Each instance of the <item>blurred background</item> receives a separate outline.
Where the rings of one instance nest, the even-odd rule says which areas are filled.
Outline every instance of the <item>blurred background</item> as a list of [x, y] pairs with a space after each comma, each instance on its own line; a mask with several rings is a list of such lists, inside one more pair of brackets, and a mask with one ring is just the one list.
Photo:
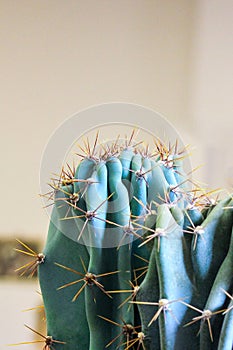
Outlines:
[[[0, 0], [0, 39], [1, 101], [0, 105], [1, 127], [0, 147], [1, 153], [1, 187], [0, 256], [1, 349], [7, 349], [6, 344], [39, 339], [24, 327], [24, 323], [44, 332], [39, 311], [21, 311], [41, 305], [41, 299], [36, 279], [19, 278], [14, 270], [22, 264], [22, 256], [12, 249], [18, 245], [16, 237], [41, 250], [47, 233], [48, 219], [38, 195], [40, 191], [39, 184], [40, 163], [44, 148], [54, 130], [71, 115], [92, 105], [110, 102], [129, 102], [149, 107], [166, 117], [179, 133], [185, 143], [195, 146], [192, 157], [194, 164], [203, 166], [196, 176], [213, 188], [221, 187], [230, 190], [233, 184], [233, 168], [232, 157], [233, 101], [232, 97], [233, 85], [233, 2], [229, 0], [83, 0]], [[35, 345], [21, 345], [19, 349], [36, 349]]]

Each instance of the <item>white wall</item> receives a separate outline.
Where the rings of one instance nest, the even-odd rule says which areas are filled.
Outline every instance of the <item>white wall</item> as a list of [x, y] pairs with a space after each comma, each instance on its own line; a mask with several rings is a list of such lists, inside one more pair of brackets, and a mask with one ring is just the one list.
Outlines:
[[[11, 234], [23, 232], [28, 235], [45, 233], [48, 219], [41, 208], [41, 203], [37, 195], [39, 191], [38, 178], [42, 151], [54, 129], [67, 117], [83, 108], [96, 104], [112, 101], [132, 102], [153, 108], [167, 117], [181, 133], [189, 128], [188, 99], [190, 63], [190, 47], [192, 43], [193, 21], [193, 5], [195, 1], [179, 0], [174, 1], [166, 0], [144, 1], [132, 0], [70, 1], [56, 0], [10, 0], [2, 0], [0, 14], [1, 30], [0, 35], [1, 49], [1, 98], [0, 111], [2, 126], [0, 144], [2, 152], [2, 190], [1, 212], [4, 212], [1, 222], [0, 232]], [[15, 201], [20, 204], [15, 208]]]
[[199, 150], [198, 155], [205, 164], [203, 168], [203, 180], [207, 183], [214, 187], [225, 187], [233, 189], [233, 165], [232, 158], [233, 136], [233, 26], [232, 16], [233, 12], [233, 2], [230, 0], [199, 0], [196, 13], [195, 28], [193, 42], [193, 66], [191, 80], [190, 114], [195, 123], [195, 132], [196, 142]]
[[[0, 292], [1, 308], [0, 308], [2, 317], [1, 324], [1, 334], [0, 345], [2, 350], [10, 349], [9, 344], [15, 344], [22, 342], [37, 340], [41, 340], [39, 336], [36, 335], [25, 327], [24, 324], [26, 324], [34, 329], [44, 333], [44, 329], [42, 332], [38, 326], [38, 321], [41, 316], [38, 311], [34, 310], [30, 311], [23, 311], [41, 305], [41, 297], [37, 294], [38, 286], [36, 282], [31, 280], [22, 282], [11, 280], [0, 280]], [[42, 349], [41, 344], [21, 345], [13, 348], [23, 350], [38, 349]]]

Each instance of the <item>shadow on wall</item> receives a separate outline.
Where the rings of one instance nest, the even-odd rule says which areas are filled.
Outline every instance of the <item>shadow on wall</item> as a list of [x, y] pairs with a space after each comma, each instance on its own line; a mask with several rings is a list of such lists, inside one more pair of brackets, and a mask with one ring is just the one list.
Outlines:
[[[37, 252], [40, 250], [41, 242], [34, 240], [28, 241], [24, 243], [23, 239], [12, 239], [1, 237], [0, 242], [0, 277], [16, 277], [14, 278], [21, 277], [26, 278], [30, 275], [32, 275], [32, 270], [30, 271], [31, 264], [33, 261], [33, 252]], [[35, 270], [32, 277], [36, 277], [37, 271]], [[28, 257], [31, 256], [32, 258], [30, 263]], [[25, 251], [25, 253], [22, 252]]]
[[[19, 238], [18, 242], [14, 239], [3, 237], [0, 241], [0, 288], [1, 314], [5, 316], [1, 323], [1, 344], [0, 348], [4, 350], [10, 349], [9, 344], [17, 344], [23, 342], [29, 342], [42, 339], [24, 326], [26, 324], [34, 329], [38, 330], [40, 333], [45, 334], [44, 310], [42, 306], [43, 302], [40, 294], [38, 282], [36, 276], [37, 274], [35, 269], [32, 277], [33, 259], [33, 251], [36, 252], [40, 251], [41, 242], [34, 240], [28, 241], [24, 243]], [[42, 342], [37, 344], [24, 344], [13, 348], [22, 350], [31, 349], [40, 350]], [[26, 251], [30, 254], [23, 253], [20, 251]], [[21, 241], [25, 246], [20, 243]]]

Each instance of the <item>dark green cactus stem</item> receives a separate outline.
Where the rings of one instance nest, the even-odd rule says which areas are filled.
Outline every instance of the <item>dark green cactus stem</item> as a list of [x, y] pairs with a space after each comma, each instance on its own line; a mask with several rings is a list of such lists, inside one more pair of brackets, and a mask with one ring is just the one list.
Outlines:
[[[89, 259], [86, 247], [82, 244], [75, 242], [64, 235], [64, 226], [59, 230], [60, 219], [58, 205], [64, 205], [64, 201], [57, 201], [53, 211], [53, 216], [50, 223], [48, 238], [44, 251], [46, 262], [40, 266], [39, 273], [40, 282], [46, 313], [47, 330], [48, 334], [53, 336], [53, 339], [65, 339], [67, 350], [72, 349], [75, 344], [80, 344], [79, 347], [84, 349], [89, 347], [89, 341], [90, 335], [86, 315], [86, 311], [84, 294], [80, 294], [79, 305], [72, 302], [72, 300], [77, 291], [77, 285], [71, 286], [62, 290], [57, 289], [75, 278], [71, 272], [65, 271], [53, 263], [57, 262], [75, 270], [83, 272], [82, 265], [79, 256], [86, 263]], [[74, 221], [66, 221], [72, 232], [77, 233], [77, 228]], [[64, 345], [60, 344], [56, 344], [56, 349], [64, 349]], [[56, 195], [61, 198], [63, 193], [59, 191]], [[69, 254], [64, 253], [69, 251]], [[80, 321], [82, 325], [80, 328]], [[72, 329], [70, 326], [72, 323]]]
[[195, 247], [192, 252], [192, 258], [195, 277], [197, 288], [201, 292], [199, 296], [198, 306], [202, 309], [205, 305], [206, 300], [209, 294], [218, 270], [226, 255], [229, 248], [230, 240], [230, 235], [233, 222], [232, 209], [227, 210], [223, 209], [231, 202], [231, 197], [227, 197], [227, 198], [218, 203], [199, 227], [193, 237], [193, 247]]
[[[205, 305], [205, 310], [210, 310], [213, 314], [222, 310], [224, 311], [227, 297], [224, 291], [232, 290], [233, 258], [233, 231], [231, 234], [231, 241], [228, 252], [220, 267], [216, 276], [209, 295], [207, 301]], [[209, 335], [208, 328], [206, 325], [202, 329], [200, 336], [201, 336], [200, 341], [200, 348], [204, 350], [210, 348], [212, 344], [211, 343], [211, 339]], [[217, 347], [219, 337], [220, 337], [221, 327], [215, 327], [213, 323], [213, 341], [216, 347]], [[218, 319], [212, 321], [214, 322], [218, 322]], [[229, 211], [226, 213], [229, 214]]]
[[159, 328], [156, 322], [154, 322], [149, 326], [150, 323], [156, 311], [156, 306], [150, 305], [160, 298], [158, 273], [157, 270], [155, 257], [155, 253], [157, 248], [155, 244], [151, 253], [151, 256], [148, 267], [148, 271], [144, 279], [139, 288], [139, 290], [136, 298], [138, 303], [137, 303], [139, 311], [141, 318], [142, 326], [142, 330], [145, 335], [145, 347], [149, 349], [160, 349], [160, 339]]
[[35, 264], [39, 267], [39, 278], [45, 309], [48, 335], [62, 342], [46, 346], [46, 350], [102, 350], [106, 349], [115, 350], [233, 350], [233, 315], [232, 302], [233, 280], [233, 240], [232, 236], [233, 216], [233, 201], [231, 195], [212, 205], [210, 201], [185, 173], [183, 162], [185, 150], [179, 151], [177, 144], [167, 147], [159, 140], [156, 144], [156, 151], [150, 153], [148, 148], [133, 140], [134, 131], [130, 138], [123, 143], [119, 139], [112, 145], [104, 146], [97, 152], [97, 137], [92, 150], [89, 145], [75, 171], [62, 171], [61, 176], [53, 185], [54, 193], [54, 205], [46, 244], [43, 253], [45, 257], [41, 262], [36, 254]]
[[233, 299], [231, 299], [231, 301], [228, 306], [224, 319], [221, 331], [218, 347], [218, 350], [227, 350], [232, 348], [233, 340], [233, 331], [232, 333], [233, 325]]

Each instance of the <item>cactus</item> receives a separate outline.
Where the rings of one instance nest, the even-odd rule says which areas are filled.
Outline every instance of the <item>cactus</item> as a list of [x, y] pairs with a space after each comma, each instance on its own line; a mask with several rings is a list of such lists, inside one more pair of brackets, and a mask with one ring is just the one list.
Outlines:
[[97, 136], [92, 150], [88, 142], [83, 158], [75, 169], [62, 170], [60, 177], [52, 184], [54, 205], [46, 244], [42, 255], [36, 255], [36, 263], [45, 309], [48, 335], [45, 341], [44, 349], [69, 350], [138, 349], [149, 350], [221, 349], [231, 350], [233, 346], [233, 312], [232, 308], [233, 276], [233, 236], [232, 232], [233, 218], [232, 208], [233, 202], [231, 195], [213, 204], [210, 200], [208, 194], [197, 188], [185, 173], [182, 164], [187, 150], [179, 151], [177, 145], [167, 147], [160, 141], [155, 142], [155, 152], [150, 154], [148, 148], [134, 143], [133, 134], [125, 144], [118, 142], [102, 147], [102, 151], [97, 152]]

